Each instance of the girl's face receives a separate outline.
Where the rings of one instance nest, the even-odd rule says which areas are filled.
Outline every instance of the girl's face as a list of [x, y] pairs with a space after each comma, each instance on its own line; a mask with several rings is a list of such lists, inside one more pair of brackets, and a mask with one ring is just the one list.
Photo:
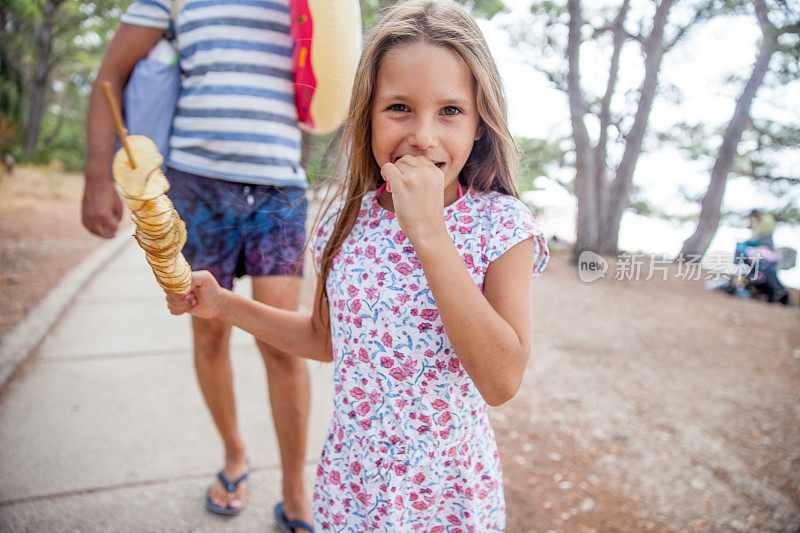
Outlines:
[[394, 162], [404, 155], [425, 156], [443, 171], [445, 180], [445, 202], [450, 203], [457, 198], [457, 179], [471, 152], [474, 142], [480, 138], [479, 129], [480, 119], [476, 104], [473, 76], [463, 59], [451, 49], [421, 42], [393, 48], [385, 54], [379, 65], [371, 114], [372, 151], [379, 167], [388, 162]]

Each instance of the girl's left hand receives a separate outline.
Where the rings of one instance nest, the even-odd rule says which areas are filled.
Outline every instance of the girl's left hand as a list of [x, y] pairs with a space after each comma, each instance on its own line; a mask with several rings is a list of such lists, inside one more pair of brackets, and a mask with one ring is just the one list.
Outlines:
[[444, 230], [444, 173], [430, 160], [423, 156], [405, 155], [393, 163], [385, 163], [380, 171], [387, 184], [387, 191], [391, 193], [394, 210], [402, 230], [413, 243], [416, 239], [423, 238], [432, 233]]

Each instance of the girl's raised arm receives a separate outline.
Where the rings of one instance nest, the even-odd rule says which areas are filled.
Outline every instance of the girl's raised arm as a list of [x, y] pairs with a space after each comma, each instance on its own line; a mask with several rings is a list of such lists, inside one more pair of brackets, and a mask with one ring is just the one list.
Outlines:
[[[381, 173], [393, 189], [392, 197], [396, 215], [402, 229], [412, 243], [423, 269], [448, 337], [459, 360], [488, 404], [500, 405], [512, 398], [520, 386], [529, 355], [531, 327], [531, 277], [536, 259], [538, 273], [546, 262], [547, 252], [543, 238], [523, 214], [531, 215], [519, 201], [516, 205], [498, 204], [496, 211], [509, 215], [510, 230], [500, 219], [490, 221], [497, 238], [488, 237], [494, 247], [486, 253], [491, 255], [483, 283], [483, 294], [472, 278], [445, 226], [443, 215], [443, 176], [427, 158], [403, 157], [395, 164], [385, 164]], [[521, 231], [510, 241], [511, 235], [519, 225]]]
[[203, 318], [216, 318], [246, 331], [262, 341], [278, 349], [300, 357], [324, 361], [332, 361], [331, 337], [328, 327], [328, 307], [324, 300], [320, 311], [316, 306], [312, 313], [290, 311], [270, 306], [241, 296], [220, 287], [213, 276], [207, 271], [197, 271], [192, 273], [192, 290], [187, 296], [167, 292], [167, 302], [171, 313], [176, 315], [186, 313]]

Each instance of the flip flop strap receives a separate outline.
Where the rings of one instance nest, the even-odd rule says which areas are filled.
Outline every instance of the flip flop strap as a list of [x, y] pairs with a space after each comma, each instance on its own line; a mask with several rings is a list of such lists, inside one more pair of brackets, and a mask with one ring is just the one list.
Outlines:
[[217, 473], [217, 476], [220, 481], [229, 494], [232, 495], [236, 490], [240, 483], [245, 480], [248, 476], [250, 472], [246, 472], [239, 477], [235, 481], [231, 482], [226, 478], [222, 471]]
[[312, 533], [314, 532], [313, 527], [309, 524], [299, 519], [297, 520], [286, 521], [286, 525], [293, 531], [298, 528], [302, 528]]

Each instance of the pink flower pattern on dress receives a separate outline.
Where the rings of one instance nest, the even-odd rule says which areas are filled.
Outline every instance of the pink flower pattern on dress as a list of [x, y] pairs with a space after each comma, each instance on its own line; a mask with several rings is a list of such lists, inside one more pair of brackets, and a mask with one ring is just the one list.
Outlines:
[[[314, 494], [314, 518], [317, 531], [355, 532], [372, 531], [398, 532], [403, 531], [483, 532], [504, 530], [505, 522], [502, 470], [485, 402], [452, 350], [419, 260], [393, 214], [378, 205], [374, 191], [364, 196], [355, 226], [334, 259], [326, 288], [329, 299], [334, 363], [334, 414], [318, 465]], [[490, 263], [520, 241], [533, 237], [536, 257], [532, 277], [539, 276], [549, 258], [546, 244], [528, 209], [518, 199], [498, 193], [468, 191], [461, 199], [445, 208], [445, 224], [474, 282], [482, 290], [484, 277]], [[328, 214], [312, 236], [311, 251], [317, 264], [335, 222], [336, 212]]]

